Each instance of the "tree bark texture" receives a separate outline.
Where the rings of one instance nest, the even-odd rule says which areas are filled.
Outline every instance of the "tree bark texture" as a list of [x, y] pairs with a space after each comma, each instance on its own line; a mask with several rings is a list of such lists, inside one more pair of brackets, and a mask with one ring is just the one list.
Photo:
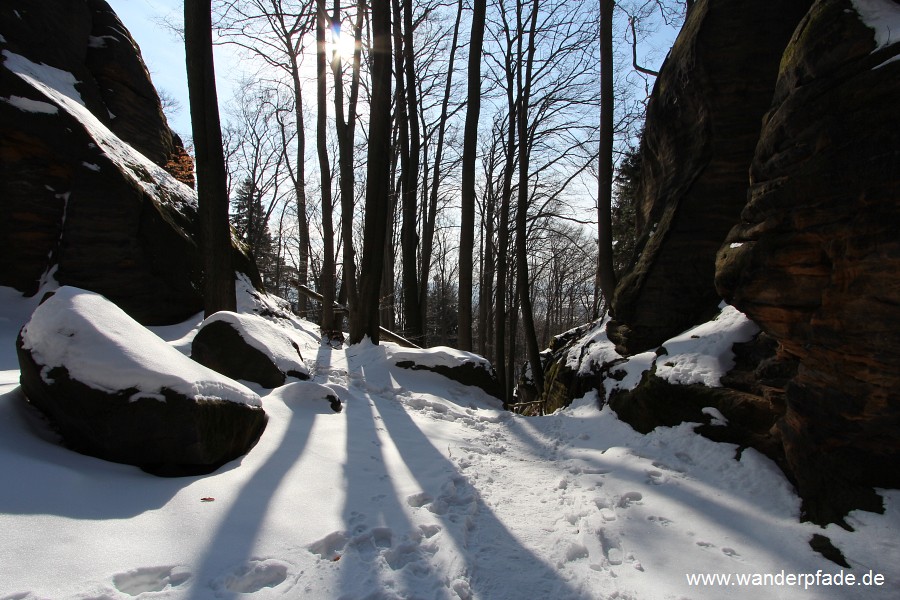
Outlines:
[[192, 130], [194, 137], [198, 191], [198, 213], [201, 250], [204, 274], [203, 281], [204, 310], [206, 316], [222, 310], [234, 311], [236, 307], [235, 280], [231, 257], [232, 251], [227, 180], [215, 83], [212, 40], [211, 0], [186, 0], [184, 5], [186, 62]]
[[[613, 259], [612, 218], [613, 151], [614, 119], [613, 61], [612, 20], [615, 4], [614, 0], [601, 0], [600, 6], [601, 105], [598, 170], [598, 246], [597, 287], [604, 296], [607, 306], [611, 306], [616, 286], [616, 280]], [[598, 319], [600, 308], [599, 299], [595, 299], [594, 317]]]
[[486, 16], [486, 0], [474, 0], [468, 67], [468, 101], [464, 132], [462, 166], [460, 234], [460, 252], [458, 322], [458, 345], [461, 350], [472, 351], [472, 315], [474, 230], [475, 202], [475, 168], [477, 147], [478, 122], [480, 117], [481, 95], [481, 57]]
[[327, 104], [326, 71], [327, 67], [325, 33], [327, 27], [326, 0], [317, 0], [317, 25], [316, 29], [317, 51], [316, 55], [317, 75], [317, 149], [320, 173], [322, 208], [323, 248], [323, 257], [321, 287], [323, 298], [321, 320], [321, 331], [324, 342], [338, 336], [340, 332], [335, 326], [335, 315], [333, 307], [335, 299], [335, 285], [336, 273], [334, 255], [334, 238], [331, 185], [332, 180], [327, 145]]
[[351, 343], [361, 342], [367, 335], [374, 344], [379, 342], [379, 295], [383, 264], [383, 251], [389, 228], [390, 212], [389, 190], [390, 186], [391, 82], [391, 9], [389, 0], [371, 0], [371, 23], [373, 39], [372, 60], [372, 91], [370, 105], [370, 121], [365, 208], [365, 220], [360, 278], [359, 319], [356, 323], [351, 323]]

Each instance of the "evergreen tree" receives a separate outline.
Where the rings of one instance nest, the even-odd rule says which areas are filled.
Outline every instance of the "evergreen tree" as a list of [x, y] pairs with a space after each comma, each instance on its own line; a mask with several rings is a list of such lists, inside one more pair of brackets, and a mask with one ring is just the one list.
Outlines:
[[642, 162], [639, 147], [634, 147], [625, 152], [624, 157], [618, 167], [614, 182], [612, 213], [613, 257], [614, 268], [617, 276], [621, 277], [632, 262], [636, 243], [636, 226], [637, 194], [641, 173]]
[[283, 259], [277, 255], [273, 238], [269, 230], [262, 199], [251, 179], [247, 178], [241, 182], [232, 201], [231, 222], [239, 239], [246, 245], [252, 258], [255, 262], [266, 287], [271, 288], [274, 282], [279, 279], [279, 270], [283, 265]]

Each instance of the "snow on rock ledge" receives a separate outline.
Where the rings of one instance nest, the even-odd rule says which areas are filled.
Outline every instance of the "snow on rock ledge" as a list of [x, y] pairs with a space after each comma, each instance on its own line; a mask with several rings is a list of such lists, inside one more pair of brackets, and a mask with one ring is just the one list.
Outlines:
[[302, 331], [292, 331], [289, 324], [282, 326], [261, 316], [222, 311], [206, 318], [191, 345], [191, 358], [213, 370], [233, 378], [256, 382], [267, 388], [274, 388], [283, 385], [288, 376], [304, 380], [309, 378], [309, 371], [302, 358], [300, 347], [308, 344]]
[[57, 426], [67, 445], [75, 451], [112, 461], [136, 465], [156, 474], [179, 475], [211, 472], [225, 463], [246, 453], [258, 441], [267, 421], [259, 396], [248, 388], [189, 359], [129, 317], [125, 312], [98, 294], [66, 286], [44, 300], [18, 335], [17, 344], [23, 390], [27, 398]]
[[397, 367], [415, 370], [426, 370], [431, 371], [463, 384], [478, 387], [494, 397], [499, 397], [499, 383], [494, 370], [489, 361], [479, 355], [450, 348], [438, 346], [425, 349], [403, 349], [392, 352], [391, 359]]

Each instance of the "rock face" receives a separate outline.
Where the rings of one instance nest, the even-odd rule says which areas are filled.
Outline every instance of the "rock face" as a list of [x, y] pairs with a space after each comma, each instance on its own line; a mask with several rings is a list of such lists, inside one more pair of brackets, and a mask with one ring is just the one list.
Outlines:
[[795, 27], [811, 4], [809, 0], [745, 2], [738, 0], [701, 0], [695, 2], [658, 78], [648, 108], [641, 153], [643, 170], [638, 196], [636, 263], [617, 288], [613, 305], [615, 321], [610, 331], [623, 353], [637, 353], [659, 345], [662, 341], [712, 317], [720, 300], [713, 283], [716, 253], [746, 202], [747, 174], [760, 129], [761, 119], [770, 104], [782, 53]]
[[[199, 291], [200, 266], [196, 240], [196, 196], [192, 189], [175, 179], [165, 168], [184, 174], [189, 159], [168, 127], [139, 50], [115, 14], [103, 0], [11, 0], [0, 7], [0, 241], [0, 285], [15, 287], [28, 295], [37, 292], [41, 279], [52, 273], [59, 282], [101, 292], [146, 325], [181, 321], [203, 308]], [[258, 275], [247, 257], [235, 250], [240, 267], [258, 281]]]
[[111, 461], [135, 465], [155, 474], [174, 476], [207, 473], [249, 451], [263, 433], [267, 420], [258, 396], [249, 389], [191, 361], [99, 295], [66, 286], [42, 303], [20, 333], [17, 342], [22, 388], [29, 402], [42, 411], [61, 434], [67, 446], [76, 451]]
[[288, 375], [302, 380], [309, 379], [309, 371], [303, 362], [298, 342], [292, 338], [289, 330], [259, 316], [245, 315], [223, 311], [215, 314], [205, 320], [192, 342], [191, 358], [213, 370], [235, 379], [255, 382], [269, 389], [283, 385]]
[[767, 114], [752, 166], [749, 199], [738, 224], [731, 231], [718, 256], [716, 282], [719, 292], [779, 341], [781, 356], [799, 363], [799, 369], [785, 390], [786, 414], [779, 424], [786, 455], [811, 519], [825, 522], [866, 501], [864, 487], [900, 487], [900, 394], [900, 236], [900, 118], [895, 108], [900, 92], [900, 59], [900, 43], [880, 46], [885, 38], [865, 25], [850, 1], [818, 1], [798, 28], [784, 55], [772, 109]]

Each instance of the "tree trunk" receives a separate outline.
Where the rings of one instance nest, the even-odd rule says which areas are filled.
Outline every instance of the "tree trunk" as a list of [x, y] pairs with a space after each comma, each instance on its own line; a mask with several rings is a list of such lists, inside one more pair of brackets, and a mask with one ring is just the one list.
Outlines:
[[[353, 218], [355, 206], [354, 142], [361, 56], [361, 34], [365, 4], [364, 0], [360, 0], [357, 6], [357, 19], [354, 30], [355, 47], [353, 61], [350, 92], [346, 122], [344, 117], [343, 86], [343, 76], [340, 55], [335, 49], [332, 66], [335, 83], [335, 92], [334, 97], [339, 157], [339, 169], [342, 217], [341, 227], [343, 260], [343, 283], [349, 309], [348, 318], [353, 323], [357, 318], [358, 294], [356, 276], [356, 262], [353, 235]], [[333, 7], [333, 23], [340, 23], [339, 0], [335, 0]]]
[[[614, 106], [613, 73], [612, 20], [615, 4], [614, 0], [601, 0], [600, 5], [601, 106], [598, 170], [598, 262], [595, 288], [602, 292], [607, 306], [611, 306], [616, 284], [613, 257], [612, 222], [611, 217], [613, 173], [613, 116]], [[600, 314], [600, 300], [595, 298], [593, 315], [596, 320]]]
[[317, 50], [316, 54], [317, 76], [317, 151], [320, 171], [322, 210], [323, 242], [323, 262], [321, 282], [322, 300], [321, 330], [323, 342], [327, 342], [333, 337], [337, 337], [340, 333], [335, 326], [334, 304], [335, 298], [335, 282], [334, 239], [331, 188], [332, 181], [327, 146], [327, 109], [325, 32], [327, 27], [327, 20], [325, 0], [317, 0], [317, 25], [316, 30]]
[[496, 358], [495, 366], [501, 387], [501, 397], [505, 404], [511, 402], [513, 391], [508, 382], [513, 370], [507, 371], [507, 357], [508, 347], [506, 343], [507, 331], [508, 259], [509, 235], [509, 218], [511, 207], [512, 179], [515, 168], [516, 142], [517, 103], [514, 98], [513, 85], [512, 39], [508, 38], [506, 55], [507, 107], [508, 113], [506, 150], [498, 229], [497, 257], [496, 326], [495, 346]]
[[227, 190], [227, 180], [216, 91], [212, 43], [211, 0], [186, 0], [184, 8], [185, 28], [185, 47], [190, 109], [195, 148], [198, 191], [198, 214], [203, 272], [204, 311], [206, 316], [222, 310], [235, 311], [236, 305], [229, 213], [229, 200]]
[[[422, 310], [419, 298], [419, 270], [418, 259], [419, 237], [417, 233], [418, 181], [421, 145], [413, 41], [413, 2], [404, 2], [403, 19], [402, 56], [406, 82], [405, 86], [408, 124], [408, 159], [403, 175], [404, 180], [402, 202], [401, 254], [405, 330], [412, 341], [419, 345], [424, 345], [424, 338]], [[397, 97], [398, 106], [405, 99]], [[398, 70], [398, 79], [402, 77]]]
[[536, 24], [539, 6], [538, 0], [533, 3], [528, 36], [528, 45], [524, 81], [520, 68], [518, 81], [520, 93], [520, 108], [517, 116], [519, 144], [519, 173], [518, 198], [516, 214], [516, 249], [517, 291], [521, 308], [522, 322], [528, 360], [530, 364], [534, 383], [539, 395], [543, 388], [543, 373], [536, 336], [530, 290], [528, 268], [527, 241], [527, 223], [529, 168], [529, 148], [528, 113], [530, 98], [530, 91], [535, 51]]
[[[305, 161], [306, 143], [302, 91], [298, 64], [295, 56], [291, 55], [291, 69], [292, 81], [294, 88], [295, 116], [297, 132], [297, 145], [295, 159], [295, 191], [298, 227], [298, 280], [301, 285], [308, 286], [309, 276], [309, 224], [307, 218], [307, 206], [305, 172]], [[298, 312], [301, 317], [307, 317], [307, 298], [302, 294], [298, 294]]]
[[370, 105], [370, 118], [363, 246], [358, 322], [351, 324], [351, 343], [361, 342], [366, 335], [376, 344], [379, 339], [379, 294], [383, 264], [383, 250], [389, 227], [389, 186], [391, 91], [391, 15], [389, 0], [371, 0], [371, 22], [373, 39], [372, 58], [372, 91]]
[[458, 345], [461, 350], [472, 351], [472, 316], [474, 225], [475, 201], [475, 167], [477, 148], [478, 123], [480, 115], [481, 87], [481, 57], [486, 15], [486, 0], [474, 0], [468, 67], [468, 105], [464, 129], [462, 165], [459, 270]]

